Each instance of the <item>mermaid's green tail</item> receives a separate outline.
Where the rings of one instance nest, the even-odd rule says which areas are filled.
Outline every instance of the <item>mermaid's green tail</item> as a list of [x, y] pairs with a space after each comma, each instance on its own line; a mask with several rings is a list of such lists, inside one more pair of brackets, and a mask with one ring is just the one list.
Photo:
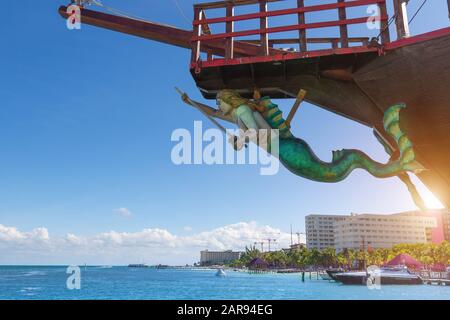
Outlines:
[[387, 133], [396, 141], [400, 154], [399, 160], [401, 164], [404, 171], [408, 171], [412, 172], [417, 173], [425, 169], [415, 160], [415, 155], [412, 142], [408, 138], [406, 134], [401, 131], [399, 119], [400, 119], [400, 111], [405, 108], [406, 108], [406, 104], [398, 104], [393, 106], [392, 106], [385, 112], [383, 121], [384, 127]]
[[[280, 160], [290, 171], [299, 176], [312, 180], [322, 182], [338, 182], [343, 180], [355, 169], [364, 169], [374, 176], [380, 178], [385, 178], [395, 176], [408, 171], [417, 173], [425, 169], [415, 160], [415, 155], [412, 143], [405, 134], [401, 131], [399, 123], [399, 117], [401, 109], [407, 107], [403, 104], [398, 104], [391, 107], [385, 112], [384, 121], [384, 127], [387, 133], [397, 142], [400, 153], [400, 157], [396, 160], [384, 164], [374, 161], [364, 153], [358, 150], [343, 150], [333, 152], [333, 161], [329, 163], [321, 161], [314, 153], [310, 147], [304, 140], [293, 137], [290, 133], [280, 134], [279, 156]], [[270, 125], [276, 129], [280, 122], [279, 118], [275, 126], [272, 117], [265, 117]], [[269, 109], [269, 114], [275, 113], [270, 111], [278, 107], [272, 103], [268, 105]], [[277, 118], [281, 117], [277, 114]]]

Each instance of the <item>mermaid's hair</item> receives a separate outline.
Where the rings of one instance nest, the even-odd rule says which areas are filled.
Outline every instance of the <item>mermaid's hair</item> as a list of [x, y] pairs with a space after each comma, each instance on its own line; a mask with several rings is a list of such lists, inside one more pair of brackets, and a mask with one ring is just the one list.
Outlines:
[[252, 110], [262, 112], [265, 110], [261, 110], [261, 106], [254, 102], [248, 99], [243, 98], [239, 93], [233, 90], [225, 89], [226, 90], [221, 90], [217, 95], [217, 99], [223, 101], [231, 106], [235, 109], [243, 105], [245, 105], [249, 106]]

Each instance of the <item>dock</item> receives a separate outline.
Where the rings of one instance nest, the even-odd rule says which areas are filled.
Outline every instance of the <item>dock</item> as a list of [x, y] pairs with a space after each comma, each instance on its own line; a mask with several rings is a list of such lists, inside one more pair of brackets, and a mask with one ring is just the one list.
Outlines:
[[439, 285], [446, 286], [450, 285], [450, 274], [447, 272], [441, 272], [425, 271], [421, 271], [419, 274], [423, 280], [423, 283], [427, 285]]
[[424, 284], [431, 285], [439, 285], [446, 286], [450, 285], [450, 280], [448, 279], [426, 279], [428, 280], [424, 280]]

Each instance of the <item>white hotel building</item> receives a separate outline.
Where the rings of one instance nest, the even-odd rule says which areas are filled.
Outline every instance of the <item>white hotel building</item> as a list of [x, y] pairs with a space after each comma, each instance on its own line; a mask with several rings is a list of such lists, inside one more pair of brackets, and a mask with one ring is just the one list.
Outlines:
[[224, 264], [232, 262], [239, 259], [242, 253], [240, 252], [234, 252], [230, 250], [228, 251], [210, 251], [206, 250], [200, 252], [200, 264], [203, 265], [209, 265]]
[[334, 235], [334, 224], [339, 221], [344, 219], [348, 216], [330, 215], [310, 215], [305, 218], [306, 232], [306, 236], [307, 248], [311, 249], [315, 248], [319, 250], [322, 250], [326, 248], [335, 248]]
[[419, 216], [412, 213], [400, 213], [391, 215], [361, 214], [352, 214], [348, 216], [328, 216], [314, 215], [306, 217], [307, 243], [308, 248], [316, 248], [320, 250], [329, 247], [334, 248], [338, 251], [345, 249], [362, 249], [363, 243], [366, 247], [369, 245], [374, 248], [390, 248], [395, 245], [406, 243], [410, 244], [425, 243], [430, 242], [429, 235], [431, 230], [437, 227], [437, 222], [435, 217]]

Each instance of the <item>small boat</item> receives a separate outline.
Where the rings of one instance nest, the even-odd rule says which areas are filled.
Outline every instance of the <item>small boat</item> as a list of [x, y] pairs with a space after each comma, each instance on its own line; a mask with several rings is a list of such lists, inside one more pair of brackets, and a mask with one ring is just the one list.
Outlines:
[[334, 279], [327, 273], [325, 272], [321, 272], [323, 273], [319, 273], [319, 275], [322, 280], [326, 280], [329, 281]]
[[327, 269], [326, 272], [329, 277], [333, 280], [335, 280], [334, 276], [339, 273], [344, 273], [345, 271], [344, 269], [340, 268], [334, 268], [330, 269]]
[[216, 275], [218, 277], [225, 277], [226, 275], [225, 271], [222, 269], [218, 269]]
[[370, 274], [369, 272], [365, 271], [347, 272], [334, 274], [334, 279], [344, 284], [353, 285], [367, 285], [368, 279], [376, 279], [376, 277], [380, 277], [380, 285], [418, 285], [423, 284], [423, 279], [419, 276], [412, 273], [404, 266], [397, 267], [381, 268], [379, 274]]

